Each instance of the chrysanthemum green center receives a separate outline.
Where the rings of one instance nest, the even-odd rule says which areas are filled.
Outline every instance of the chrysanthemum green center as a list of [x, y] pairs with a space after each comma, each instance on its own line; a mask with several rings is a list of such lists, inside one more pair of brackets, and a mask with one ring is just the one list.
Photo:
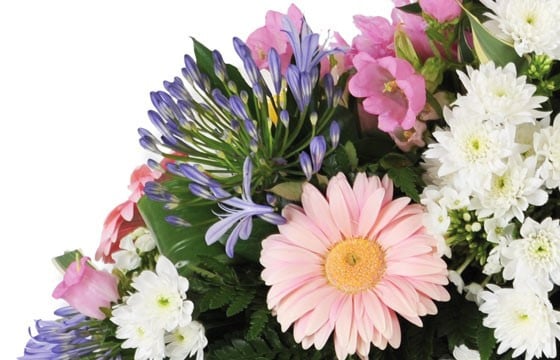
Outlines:
[[326, 257], [325, 266], [326, 277], [330, 284], [334, 286], [343, 292], [353, 294], [371, 288], [377, 284], [384, 274], [386, 269], [385, 252], [377, 242], [371, 240], [360, 238], [352, 238], [337, 243], [329, 252]]

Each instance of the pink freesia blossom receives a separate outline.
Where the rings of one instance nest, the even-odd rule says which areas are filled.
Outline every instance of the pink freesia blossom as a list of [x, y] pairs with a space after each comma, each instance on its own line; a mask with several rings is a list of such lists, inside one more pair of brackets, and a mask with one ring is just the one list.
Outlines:
[[457, 0], [419, 0], [418, 2], [423, 12], [433, 17], [439, 22], [445, 22], [453, 20], [457, 18], [461, 13], [461, 8]]
[[96, 270], [88, 264], [89, 258], [84, 257], [79, 260], [75, 261], [67, 268], [62, 282], [53, 290], [53, 297], [57, 299], [61, 298], [68, 302], [72, 307], [83, 314], [93, 318], [102, 320], [107, 316], [99, 309], [102, 307], [110, 308], [112, 302], [116, 302], [119, 298], [117, 287], [117, 279], [111, 274], [105, 271]]
[[306, 349], [313, 345], [321, 350], [332, 333], [338, 360], [356, 353], [363, 359], [367, 359], [371, 344], [384, 350], [388, 344], [397, 349], [401, 341], [401, 332], [397, 314], [418, 326], [422, 326], [421, 316], [438, 313], [434, 301], [448, 301], [449, 295], [443, 286], [448, 283], [446, 264], [436, 253], [437, 240], [427, 233], [422, 224], [424, 209], [419, 205], [409, 205], [410, 198], [393, 198], [393, 184], [389, 178], [368, 177], [359, 172], [352, 187], [343, 174], [339, 174], [329, 180], [326, 197], [310, 183], [303, 184], [302, 206], [288, 205], [282, 211], [288, 223], [278, 226], [279, 234], [270, 235], [263, 241], [260, 261], [264, 268], [261, 276], [270, 288], [266, 303], [276, 316], [283, 332], [293, 325], [293, 338]]
[[[293, 53], [286, 34], [283, 30], [282, 19], [285, 15], [275, 11], [268, 11], [266, 15], [265, 26], [259, 28], [248, 36], [246, 43], [250, 50], [257, 66], [261, 69], [268, 69], [268, 53], [271, 48], [275, 48], [279, 55], [280, 59], [282, 73], [285, 73]], [[293, 3], [289, 8], [287, 15], [299, 31], [301, 29], [303, 14]]]
[[119, 250], [120, 239], [133, 231], [139, 227], [145, 225], [143, 220], [138, 211], [136, 204], [144, 193], [144, 187], [147, 182], [157, 179], [162, 175], [160, 173], [152, 170], [147, 165], [142, 165], [135, 169], [131, 175], [129, 189], [131, 193], [128, 200], [116, 206], [109, 214], [105, 220], [101, 237], [101, 241], [95, 255], [96, 261], [101, 259], [106, 263], [112, 263], [115, 261], [111, 258], [112, 253]]
[[349, 91], [354, 96], [364, 98], [363, 104], [365, 112], [378, 115], [378, 126], [381, 131], [391, 132], [399, 127], [405, 130], [411, 129], [415, 124], [417, 115], [422, 111], [426, 103], [425, 82], [423, 77], [415, 73], [414, 68], [405, 60], [388, 56], [377, 60], [365, 53], [360, 53], [354, 57], [354, 62], [357, 72], [349, 81]]

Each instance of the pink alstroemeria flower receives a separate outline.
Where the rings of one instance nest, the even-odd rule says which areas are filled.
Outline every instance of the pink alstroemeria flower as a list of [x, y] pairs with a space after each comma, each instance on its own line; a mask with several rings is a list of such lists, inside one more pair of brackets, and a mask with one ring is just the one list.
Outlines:
[[360, 53], [354, 57], [354, 62], [357, 72], [349, 81], [349, 90], [353, 96], [364, 98], [363, 105], [365, 111], [371, 114], [379, 115], [378, 120], [378, 129], [390, 133], [399, 127], [406, 131], [413, 128], [418, 114], [423, 110], [426, 102], [425, 81], [423, 77], [415, 73], [414, 68], [405, 60], [388, 56], [377, 60], [365, 53]]
[[84, 256], [78, 261], [74, 261], [67, 269], [64, 275], [63, 281], [54, 289], [52, 296], [56, 299], [63, 299], [76, 310], [87, 316], [101, 320], [107, 316], [99, 309], [102, 307], [109, 308], [112, 302], [116, 302], [119, 298], [117, 287], [117, 279], [111, 274], [105, 271], [96, 270], [88, 264], [89, 258]]
[[106, 263], [115, 263], [111, 256], [114, 252], [119, 250], [120, 239], [133, 231], [137, 228], [145, 225], [143, 220], [138, 211], [136, 204], [144, 193], [144, 185], [148, 182], [159, 178], [161, 173], [151, 170], [147, 165], [142, 165], [134, 170], [131, 176], [130, 181], [129, 190], [131, 190], [131, 194], [128, 200], [116, 206], [109, 214], [105, 220], [101, 237], [101, 240], [95, 255], [96, 261], [101, 259]]
[[[282, 19], [285, 15], [279, 12], [273, 11], [268, 11], [266, 15], [265, 26], [259, 28], [249, 35], [247, 39], [246, 44], [251, 51], [254, 60], [257, 66], [261, 69], [268, 69], [268, 53], [271, 48], [275, 48], [279, 55], [280, 59], [282, 73], [285, 74], [293, 53], [289, 43], [288, 37], [283, 30]], [[289, 8], [287, 15], [292, 22], [296, 27], [298, 31], [301, 30], [303, 15], [297, 6], [292, 4]]]
[[445, 22], [453, 20], [457, 18], [461, 13], [461, 8], [459, 4], [456, 0], [419, 0], [418, 2], [423, 12], [433, 17], [439, 22]]

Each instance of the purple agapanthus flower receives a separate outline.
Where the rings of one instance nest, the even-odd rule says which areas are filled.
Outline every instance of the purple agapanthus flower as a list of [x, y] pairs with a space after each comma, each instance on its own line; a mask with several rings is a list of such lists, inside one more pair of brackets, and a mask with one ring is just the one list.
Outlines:
[[99, 321], [90, 319], [71, 307], [64, 307], [55, 311], [55, 315], [59, 317], [57, 320], [37, 320], [35, 326], [37, 334], [32, 336], [26, 345], [23, 356], [17, 359], [22, 360], [67, 359], [77, 359], [94, 356], [96, 359], [113, 360], [122, 358], [114, 351], [118, 346], [117, 342], [113, 344], [106, 341], [102, 342], [98, 339], [105, 338], [104, 334], [95, 334], [101, 328], [92, 329], [90, 325]]
[[312, 91], [319, 77], [319, 64], [322, 59], [332, 53], [339, 51], [338, 49], [324, 50], [319, 46], [319, 34], [313, 33], [304, 18], [302, 24], [300, 33], [295, 26], [287, 15], [283, 19], [283, 29], [286, 33], [293, 51], [295, 63], [288, 66], [286, 74], [286, 80], [295, 99], [299, 110], [303, 112], [309, 104]]
[[220, 187], [210, 187], [210, 190], [214, 196], [220, 207], [225, 213], [219, 214], [220, 220], [211, 226], [207, 231], [204, 238], [209, 245], [216, 242], [231, 229], [231, 231], [226, 241], [226, 253], [229, 257], [233, 257], [234, 253], [234, 248], [239, 239], [247, 240], [250, 235], [252, 230], [252, 219], [255, 216], [275, 225], [285, 224], [286, 220], [281, 215], [277, 214], [271, 206], [253, 203], [251, 195], [252, 161], [249, 156], [244, 161], [243, 171], [242, 198], [234, 197], [234, 196]]

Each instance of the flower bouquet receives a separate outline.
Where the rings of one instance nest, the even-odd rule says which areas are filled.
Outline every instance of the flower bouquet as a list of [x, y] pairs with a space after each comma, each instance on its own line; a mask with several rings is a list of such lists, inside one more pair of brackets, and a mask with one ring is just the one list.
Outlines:
[[240, 67], [226, 63], [220, 53], [193, 39], [193, 53], [185, 55], [182, 76], [163, 83], [164, 90], [151, 92], [150, 126], [138, 130], [141, 145], [154, 156], [134, 171], [130, 183], [131, 196], [108, 214], [95, 258], [105, 264], [100, 266], [76, 249], [54, 259], [65, 275], [52, 294], [67, 301], [69, 306], [56, 310], [54, 320], [38, 320], [21, 359], [450, 359], [556, 358], [560, 334], [560, 119], [560, 39], [556, 31], [560, 0], [396, 1], [391, 18], [356, 15], [354, 21], [361, 34], [348, 43], [336, 32], [321, 40], [294, 4], [284, 13], [268, 11], [265, 24], [246, 39], [232, 38]]

